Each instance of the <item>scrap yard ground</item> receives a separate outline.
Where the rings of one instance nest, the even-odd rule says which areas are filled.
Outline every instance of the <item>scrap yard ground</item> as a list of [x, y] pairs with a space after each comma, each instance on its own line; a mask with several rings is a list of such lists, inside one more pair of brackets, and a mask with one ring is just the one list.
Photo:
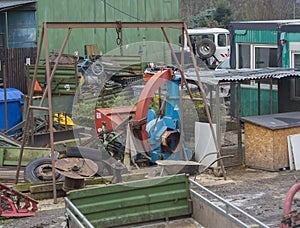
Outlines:
[[[278, 172], [272, 172], [254, 169], [244, 168], [246, 167], [238, 167], [227, 168], [227, 177], [225, 181], [223, 177], [216, 177], [211, 174], [202, 174], [196, 177], [198, 182], [236, 206], [240, 208], [270, 227], [273, 228], [278, 227], [282, 218], [284, 201], [288, 191], [293, 185], [299, 182], [300, 178], [300, 172], [287, 170]], [[39, 201], [39, 210], [34, 217], [14, 219], [2, 220], [0, 222], [3, 228], [22, 227], [30, 228], [45, 227], [62, 227], [65, 225], [64, 208], [64, 203], [63, 198], [58, 198], [58, 204], [54, 204], [52, 199]], [[170, 223], [161, 223], [156, 226], [151, 227], [182, 227], [184, 226], [178, 226], [178, 222], [176, 223], [168, 222]], [[297, 201], [297, 194], [294, 199]], [[186, 227], [190, 227], [188, 224]]]

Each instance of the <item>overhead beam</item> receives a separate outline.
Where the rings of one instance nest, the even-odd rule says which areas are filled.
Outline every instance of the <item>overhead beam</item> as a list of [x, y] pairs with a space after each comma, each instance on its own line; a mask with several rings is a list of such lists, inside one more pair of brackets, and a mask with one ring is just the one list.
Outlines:
[[117, 21], [115, 22], [44, 22], [46, 28], [115, 28], [119, 25], [121, 24], [122, 28], [183, 28], [184, 26], [184, 22], [123, 22]]

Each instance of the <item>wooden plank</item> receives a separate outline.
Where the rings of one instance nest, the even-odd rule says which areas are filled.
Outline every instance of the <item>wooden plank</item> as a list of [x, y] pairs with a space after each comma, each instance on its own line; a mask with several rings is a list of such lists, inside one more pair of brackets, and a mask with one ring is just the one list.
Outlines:
[[245, 141], [244, 139], [245, 145], [245, 162], [247, 166], [254, 168], [266, 169], [271, 170], [273, 169], [273, 143], [274, 145], [273, 138], [273, 133], [271, 130], [264, 128], [260, 126], [245, 122]]
[[274, 153], [273, 152], [274, 158], [274, 169], [277, 170], [289, 167], [288, 148], [288, 144], [287, 137], [288, 135], [299, 134], [300, 132], [300, 127], [292, 127], [294, 128], [290, 128], [282, 129], [274, 131], [274, 149], [273, 147]]
[[[44, 193], [48, 192], [53, 191], [53, 184], [51, 183], [47, 183], [45, 184], [41, 183], [38, 185], [34, 185], [29, 187], [30, 193], [34, 194], [37, 193]], [[56, 184], [56, 189], [58, 190], [62, 190], [63, 184], [63, 182], [59, 182], [57, 183]]]
[[[35, 185], [39, 185], [42, 183], [23, 183], [21, 184], [16, 184], [12, 187], [15, 189], [20, 192], [26, 193], [24, 192], [30, 192], [30, 187]], [[49, 183], [50, 184], [53, 182], [45, 182], [45, 184]]]
[[87, 45], [83, 46], [85, 47], [85, 54], [88, 58], [92, 58], [97, 55], [99, 55], [99, 51], [98, 46], [97, 44], [90, 44], [92, 45]]
[[[39, 193], [31, 194], [32, 193], [26, 194], [30, 197], [36, 200], [50, 199], [53, 198], [53, 192], [50, 191], [48, 192]], [[59, 197], [65, 197], [66, 195], [66, 194], [63, 190], [59, 190], [56, 192], [56, 196]]]
[[0, 148], [0, 167], [3, 166], [4, 156], [4, 149]]
[[[50, 148], [45, 148], [29, 147], [25, 147], [24, 149], [22, 161], [21, 166], [26, 166], [29, 162], [38, 158], [47, 157], [51, 156], [50, 155]], [[20, 149], [19, 147], [7, 146], [2, 146], [4, 147], [0, 147], [0, 153], [3, 157], [3, 161], [1, 166], [6, 165], [10, 166], [11, 165], [17, 165], [20, 153]]]

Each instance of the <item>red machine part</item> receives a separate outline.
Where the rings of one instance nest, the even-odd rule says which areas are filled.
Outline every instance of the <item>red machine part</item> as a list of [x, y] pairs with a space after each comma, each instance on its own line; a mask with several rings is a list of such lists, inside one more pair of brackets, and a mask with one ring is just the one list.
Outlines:
[[104, 108], [96, 109], [95, 112], [95, 125], [97, 133], [99, 133], [102, 131], [104, 122], [106, 123], [105, 130], [108, 131], [115, 129], [118, 126], [130, 115], [135, 114], [136, 110], [136, 106], [123, 106], [125, 107], [111, 108]]
[[0, 217], [21, 217], [34, 216], [36, 211], [38, 210], [37, 206], [38, 202], [31, 198], [5, 185], [1, 184], [0, 185]]
[[298, 227], [300, 224], [300, 214], [295, 210], [292, 211], [291, 212], [293, 199], [295, 195], [300, 189], [300, 183], [296, 184], [289, 190], [285, 200], [284, 207], [284, 212], [283, 210], [284, 215], [280, 225], [280, 228], [285, 228]]
[[143, 90], [142, 91], [136, 106], [129, 106], [114, 108], [101, 108], [95, 110], [95, 121], [96, 129], [97, 133], [100, 133], [103, 125], [102, 124], [104, 121], [106, 124], [105, 131], [109, 131], [119, 126], [125, 119], [126, 121], [126, 116], [135, 114], [135, 123], [143, 123], [140, 128], [135, 129], [134, 133], [137, 138], [143, 142], [144, 148], [146, 152], [149, 152], [148, 139], [148, 134], [146, 130], [146, 124], [144, 124], [145, 119], [147, 119], [148, 111], [151, 102], [153, 98], [155, 93], [159, 88], [162, 85], [167, 81], [173, 79], [174, 75], [172, 69], [165, 69], [154, 74], [147, 82]]
[[[167, 69], [162, 71], [161, 71], [154, 74], [147, 82], [143, 90], [142, 91], [137, 104], [136, 108], [136, 112], [135, 119], [137, 122], [146, 119], [148, 114], [148, 110], [155, 93], [159, 88], [161, 86], [167, 81], [173, 79], [174, 75], [172, 69]], [[146, 152], [149, 152], [148, 138], [148, 134], [146, 130], [146, 126], [144, 123], [141, 128], [142, 129], [137, 130], [134, 132], [137, 137], [143, 142], [144, 148]]]

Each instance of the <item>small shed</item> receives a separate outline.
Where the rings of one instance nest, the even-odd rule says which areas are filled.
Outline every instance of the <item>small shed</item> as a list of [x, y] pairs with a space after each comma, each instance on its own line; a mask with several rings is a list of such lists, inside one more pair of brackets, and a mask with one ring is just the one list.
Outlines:
[[278, 171], [289, 167], [288, 143], [287, 136], [300, 133], [300, 112], [291, 112], [287, 113], [281, 113], [268, 115], [245, 117], [241, 119], [244, 123], [245, 135], [245, 164], [249, 167], [274, 171]]
[[[249, 154], [259, 160], [258, 156], [254, 156], [249, 148], [253, 145], [260, 145], [257, 141], [257, 132], [244, 123], [245, 118], [262, 118], [265, 116], [279, 114], [277, 110], [281, 110], [278, 94], [290, 93], [278, 85], [281, 80], [291, 80], [300, 77], [300, 71], [292, 69], [276, 68], [266, 68], [253, 70], [247, 69], [218, 71], [204, 71], [200, 72], [201, 79], [206, 88], [207, 98], [209, 102], [213, 120], [216, 125], [216, 134], [221, 147], [227, 156], [226, 147], [222, 147], [230, 140], [232, 144], [230, 154], [232, 154], [245, 164], [245, 158], [249, 158]], [[262, 134], [259, 136], [273, 148], [277, 142], [280, 143], [280, 150], [273, 155], [276, 157], [269, 157], [269, 150], [259, 152], [267, 159], [271, 159], [265, 169], [272, 170], [278, 170], [281, 168], [286, 168], [288, 160], [287, 149], [287, 139], [284, 134], [293, 134], [297, 133], [299, 129], [294, 130], [288, 129], [289, 124], [286, 129], [280, 133], [278, 137], [282, 136], [279, 140], [275, 141], [273, 134]], [[222, 97], [222, 88], [230, 87], [230, 97]], [[188, 74], [187, 79], [192, 80], [193, 78], [196, 80], [193, 74]], [[226, 115], [221, 111], [225, 105], [227, 110]], [[263, 168], [263, 165], [255, 165], [251, 164], [252, 167]], [[243, 89], [248, 89], [250, 85], [253, 90], [247, 90], [248, 94]], [[266, 94], [261, 92], [268, 88]], [[226, 119], [226, 124], [224, 125], [224, 119]], [[292, 122], [293, 118], [288, 120]], [[235, 128], [231, 129], [234, 124]], [[243, 134], [246, 137], [243, 139]]]
[[31, 60], [31, 63], [34, 63], [36, 55], [36, 0], [8, 1], [2, 0], [0, 3], [0, 68], [0, 74], [5, 80], [6, 86], [12, 88], [16, 88], [25, 93], [27, 92], [26, 81], [24, 66], [27, 58]]

